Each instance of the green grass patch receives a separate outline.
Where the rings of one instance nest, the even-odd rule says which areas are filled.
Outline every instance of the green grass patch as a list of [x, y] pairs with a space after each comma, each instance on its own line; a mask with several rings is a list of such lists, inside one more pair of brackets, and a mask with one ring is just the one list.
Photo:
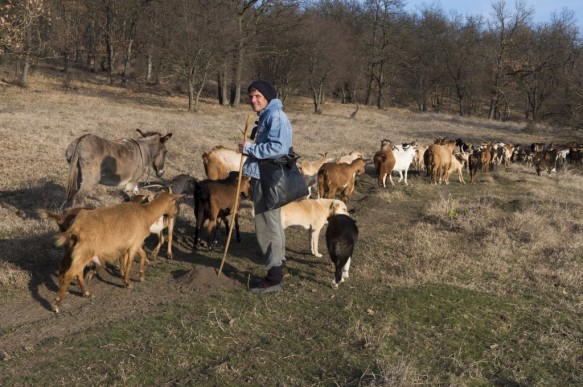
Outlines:
[[[161, 305], [159, 313], [88, 330], [81, 336], [55, 340], [45, 344], [42, 351], [25, 353], [10, 362], [12, 373], [3, 377], [3, 385], [61, 384], [66, 380], [79, 384], [136, 385], [189, 384], [236, 385], [243, 381], [255, 384], [336, 384], [347, 385], [385, 381], [467, 384], [481, 383], [558, 384], [575, 384], [581, 381], [580, 361], [583, 354], [580, 346], [568, 345], [568, 340], [581, 341], [583, 327], [572, 311], [561, 309], [561, 303], [537, 296], [514, 295], [500, 296], [449, 286], [426, 285], [421, 287], [397, 287], [376, 291], [364, 288], [358, 291], [346, 287], [336, 292], [330, 289], [314, 292], [299, 288], [283, 294], [258, 297], [243, 291], [225, 293], [208, 298], [193, 298], [191, 302]], [[39, 375], [37, 369], [50, 370]], [[27, 366], [33, 358], [34, 369]]]

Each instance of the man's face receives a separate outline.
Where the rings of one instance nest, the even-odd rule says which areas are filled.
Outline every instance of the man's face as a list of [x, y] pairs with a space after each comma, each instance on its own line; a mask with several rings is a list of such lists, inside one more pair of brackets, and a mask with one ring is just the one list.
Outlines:
[[268, 102], [264, 96], [259, 92], [259, 91], [255, 90], [249, 93], [249, 102], [254, 112], [259, 112], [264, 109], [265, 109], [268, 104]]

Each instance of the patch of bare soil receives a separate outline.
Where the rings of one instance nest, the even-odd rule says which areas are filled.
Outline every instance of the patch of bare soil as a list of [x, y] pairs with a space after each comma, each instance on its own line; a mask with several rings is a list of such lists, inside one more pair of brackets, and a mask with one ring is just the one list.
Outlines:
[[125, 288], [117, 270], [110, 268], [100, 271], [96, 277], [87, 282], [93, 297], [82, 297], [77, 284], [71, 284], [65, 297], [59, 315], [51, 311], [51, 305], [56, 293], [58, 281], [55, 271], [48, 280], [38, 284], [34, 292], [12, 292], [11, 299], [3, 301], [0, 316], [0, 360], [7, 360], [23, 351], [34, 351], [36, 346], [48, 340], [79, 334], [93, 327], [127, 319], [137, 318], [154, 311], [165, 303], [188, 300], [194, 297], [206, 297], [216, 292], [244, 288], [241, 283], [225, 274], [217, 277], [217, 268], [212, 266], [194, 265], [185, 262], [171, 261], [180, 268], [172, 274], [158, 274], [149, 276], [147, 267], [145, 283], [135, 282], [130, 290]]
[[184, 292], [192, 292], [203, 295], [209, 295], [217, 291], [226, 291], [243, 288], [242, 287], [241, 283], [227, 276], [226, 274], [222, 273], [218, 277], [218, 270], [212, 267], [197, 265], [185, 273], [183, 273], [176, 277], [177, 286]]

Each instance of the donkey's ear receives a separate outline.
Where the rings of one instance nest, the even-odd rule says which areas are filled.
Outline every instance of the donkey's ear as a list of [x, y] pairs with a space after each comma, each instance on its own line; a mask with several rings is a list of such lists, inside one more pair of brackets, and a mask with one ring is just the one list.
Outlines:
[[167, 134], [160, 139], [161, 143], [165, 143], [167, 141], [172, 137], [172, 133], [169, 133]]

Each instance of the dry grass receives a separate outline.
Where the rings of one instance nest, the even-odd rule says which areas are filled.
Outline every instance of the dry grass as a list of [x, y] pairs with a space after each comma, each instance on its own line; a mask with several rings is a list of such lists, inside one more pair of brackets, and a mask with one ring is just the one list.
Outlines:
[[[398, 184], [378, 191], [371, 169], [361, 178], [349, 207], [354, 208], [361, 234], [349, 281], [335, 294], [325, 286], [333, 277], [329, 263], [303, 254], [307, 247], [305, 232], [288, 231], [290, 290], [284, 299], [257, 300], [238, 294], [182, 306], [187, 313], [170, 310], [162, 332], [157, 331], [160, 317], [145, 317], [138, 323], [153, 336], [137, 343], [164, 365], [172, 359], [175, 374], [168, 378], [176, 384], [227, 384], [245, 380], [253, 384], [298, 384], [409, 385], [418, 383], [463, 385], [510, 381], [527, 384], [575, 380], [570, 370], [582, 365], [580, 317], [583, 305], [583, 206], [583, 178], [579, 167], [539, 177], [527, 166], [516, 165], [478, 176], [478, 185], [431, 186], [423, 174], [409, 177], [409, 187]], [[51, 235], [56, 227], [35, 217], [37, 207], [57, 210], [63, 201], [67, 164], [63, 153], [72, 139], [89, 132], [109, 138], [133, 137], [135, 128], [172, 132], [166, 178], [184, 172], [203, 179], [202, 153], [219, 144], [234, 147], [239, 138], [249, 107], [221, 108], [213, 101], [204, 101], [196, 115], [185, 111], [185, 96], [109, 87], [94, 79], [92, 83], [74, 74], [67, 78], [35, 74], [28, 90], [0, 85], [0, 99], [10, 102], [0, 106], [0, 136], [2, 143], [0, 194], [0, 293], [26, 291], [31, 274], [21, 262], [57, 261], [62, 254], [45, 236], [40, 245], [25, 243], [30, 237]], [[357, 149], [372, 157], [384, 137], [394, 142], [430, 142], [437, 136], [461, 137], [475, 144], [485, 139], [527, 144], [536, 141], [565, 141], [581, 134], [554, 132], [539, 125], [537, 134], [525, 133], [523, 123], [505, 123], [436, 114], [416, 114], [403, 109], [382, 110], [361, 106], [356, 121], [348, 118], [354, 107], [328, 104], [321, 115], [312, 115], [309, 100], [293, 99], [286, 107], [294, 129], [294, 149], [310, 161], [325, 151], [333, 158]], [[152, 373], [127, 357], [113, 367], [107, 364], [110, 355], [89, 360], [93, 366], [75, 382], [140, 384], [139, 372]], [[120, 201], [116, 189], [98, 186], [89, 197], [91, 205], [106, 205]], [[254, 365], [246, 358], [247, 350], [260, 348], [266, 342], [285, 355], [287, 363], [273, 365], [272, 353], [254, 352]], [[261, 269], [244, 257], [254, 246], [233, 258], [235, 266], [250, 271]], [[242, 210], [242, 229], [252, 236], [252, 218], [248, 204]], [[287, 370], [282, 378], [271, 378], [262, 374], [269, 365]], [[181, 219], [189, 225], [194, 221], [190, 204], [182, 204]], [[350, 363], [353, 371], [340, 372], [333, 365], [340, 360], [345, 367]], [[55, 356], [59, 346], [48, 344], [48, 357]], [[169, 347], [157, 348], [148, 341], [169, 342]], [[101, 332], [95, 332], [97, 347], [104, 339]], [[225, 349], [216, 344], [219, 337], [222, 343], [235, 343]], [[334, 326], [335, 337], [321, 326]], [[267, 309], [273, 321], [263, 321]], [[319, 353], [321, 358], [311, 359], [310, 352]], [[330, 354], [340, 350], [340, 359]]]

